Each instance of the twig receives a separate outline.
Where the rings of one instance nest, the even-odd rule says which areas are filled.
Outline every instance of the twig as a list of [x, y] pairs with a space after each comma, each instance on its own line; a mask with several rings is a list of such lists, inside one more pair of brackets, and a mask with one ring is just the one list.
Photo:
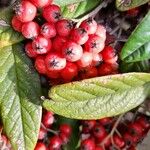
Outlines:
[[41, 127], [51, 133], [52, 133], [56, 135], [58, 135], [58, 132], [51, 129], [46, 128], [43, 123], [41, 123]]

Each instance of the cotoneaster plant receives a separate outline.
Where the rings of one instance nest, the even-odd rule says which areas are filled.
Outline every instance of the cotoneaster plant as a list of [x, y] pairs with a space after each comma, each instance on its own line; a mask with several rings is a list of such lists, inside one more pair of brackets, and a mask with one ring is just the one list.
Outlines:
[[[150, 18], [149, 5], [147, 0], [129, 2], [116, 0], [116, 8], [113, 0], [108, 0], [104, 1], [98, 0], [72, 0], [68, 1], [60, 0], [22, 0], [16, 2], [9, 7], [0, 11], [0, 111], [0, 149], [4, 150], [91, 150], [134, 150], [137, 146], [146, 136], [150, 128], [149, 110], [148, 105], [142, 104], [149, 96], [150, 88], [150, 66], [149, 62], [150, 56], [149, 46], [150, 38], [150, 31], [149, 26]], [[136, 108], [140, 106], [139, 110]]]

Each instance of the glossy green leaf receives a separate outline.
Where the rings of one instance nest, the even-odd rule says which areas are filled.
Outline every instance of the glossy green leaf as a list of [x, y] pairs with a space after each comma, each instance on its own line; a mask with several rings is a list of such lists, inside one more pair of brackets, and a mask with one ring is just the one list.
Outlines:
[[117, 9], [118, 9], [122, 11], [124, 11], [137, 7], [149, 2], [149, 0], [116, 0], [116, 5]]
[[79, 3], [72, 4], [62, 7], [63, 16], [67, 18], [76, 18], [80, 17], [79, 18], [84, 15], [91, 11], [92, 10], [100, 4], [102, 0], [91, 0], [93, 1], [89, 0], [85, 0], [87, 1], [83, 1]]
[[[133, 62], [149, 58], [149, 43], [147, 46], [146, 43], [148, 43], [150, 40], [150, 30], [149, 26], [150, 22], [150, 10], [148, 13], [138, 26], [136, 28], [131, 35], [128, 40], [125, 44], [122, 50], [121, 55], [121, 59], [124, 61], [129, 62]], [[146, 46], [148, 47], [145, 47]]]
[[78, 3], [82, 1], [87, 1], [85, 0], [54, 0], [54, 3], [58, 5], [63, 6], [71, 4]]
[[144, 84], [150, 82], [150, 74], [142, 73], [129, 73], [131, 74], [113, 75], [109, 76], [101, 77], [85, 80], [79, 82], [75, 82], [57, 86], [51, 89], [49, 95], [52, 100], [44, 100], [43, 105], [47, 110], [51, 110], [57, 114], [70, 118], [79, 119], [97, 119], [110, 116], [118, 115], [122, 113], [126, 112], [136, 107], [143, 102], [146, 97], [150, 86]]

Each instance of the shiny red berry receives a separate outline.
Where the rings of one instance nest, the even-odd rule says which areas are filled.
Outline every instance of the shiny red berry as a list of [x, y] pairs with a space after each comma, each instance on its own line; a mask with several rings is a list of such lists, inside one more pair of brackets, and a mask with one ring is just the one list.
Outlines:
[[59, 136], [62, 141], [62, 144], [65, 145], [69, 142], [69, 139], [70, 137], [64, 133], [59, 133]]
[[81, 68], [88, 67], [92, 64], [93, 54], [89, 52], [84, 52], [82, 56], [78, 62], [77, 60], [77, 65]]
[[81, 143], [80, 150], [95, 150], [95, 146], [96, 148], [94, 141], [90, 139], [85, 139], [87, 140], [83, 140]]
[[70, 33], [73, 28], [73, 22], [71, 20], [63, 19], [61, 20], [59, 20], [56, 24], [56, 29], [59, 36], [69, 36]]
[[37, 57], [36, 58], [35, 63], [35, 67], [37, 71], [41, 74], [46, 74], [47, 68], [46, 70], [45, 57], [43, 56], [39, 56]]
[[51, 71], [47, 70], [46, 74], [48, 78], [57, 79], [61, 77], [59, 72], [55, 71]]
[[42, 142], [38, 142], [36, 145], [35, 149], [33, 150], [47, 150], [46, 145]]
[[81, 46], [72, 41], [67, 41], [69, 42], [66, 42], [62, 48], [62, 53], [63, 55], [68, 61], [73, 62], [77, 61], [81, 58], [83, 54], [83, 50]]
[[113, 121], [112, 118], [108, 117], [100, 119], [98, 121], [101, 125], [105, 126], [111, 124], [112, 124]]
[[97, 28], [97, 24], [95, 20], [91, 18], [87, 18], [89, 19], [83, 21], [80, 26], [82, 28], [86, 30], [88, 34], [94, 34], [96, 32]]
[[89, 133], [93, 128], [96, 124], [96, 121], [94, 120], [84, 120], [86, 121], [82, 121], [82, 128], [83, 126], [82, 131], [84, 133]]
[[81, 28], [75, 28], [71, 31], [70, 38], [70, 39], [74, 41], [80, 45], [82, 45], [86, 43], [88, 39], [89, 38], [87, 33], [85, 29]]
[[82, 72], [81, 70], [81, 75], [82, 79], [86, 79], [96, 77], [98, 76], [98, 71], [96, 67], [86, 67], [88, 68], [84, 68]]
[[60, 53], [61, 53], [61, 50], [64, 44], [67, 40], [67, 38], [66, 37], [56, 36], [53, 41], [52, 44], [53, 42], [53, 46], [54, 50], [55, 50]]
[[54, 136], [50, 138], [49, 150], [60, 150], [60, 149], [62, 145], [62, 141], [60, 137], [58, 136]]
[[37, 54], [35, 50], [33, 49], [32, 44], [31, 42], [27, 43], [25, 46], [25, 50], [26, 54], [30, 57], [37, 57]]
[[97, 53], [101, 52], [104, 48], [105, 45], [104, 41], [101, 39], [102, 38], [98, 36], [94, 34], [95, 35], [90, 35], [88, 40], [85, 44], [85, 50], [92, 53]]
[[37, 54], [44, 54], [48, 53], [51, 49], [52, 44], [50, 39], [48, 39], [40, 35], [41, 36], [39, 36], [33, 40], [32, 45], [33, 49], [35, 50]]
[[47, 69], [50, 71], [59, 71], [65, 68], [66, 64], [66, 59], [62, 57], [59, 53], [51, 53], [47, 55], [45, 60]]
[[41, 33], [40, 31], [41, 35], [42, 35], [46, 38], [52, 38], [56, 36], [56, 32], [55, 25], [52, 23], [46, 23], [42, 25], [41, 28]]
[[24, 24], [19, 20], [18, 19], [15, 15], [12, 19], [11, 23], [14, 30], [19, 31], [17, 32], [21, 32], [22, 28], [22, 24]]
[[104, 150], [102, 147], [98, 146], [96, 146], [95, 150]]
[[39, 132], [38, 139], [40, 140], [44, 139], [47, 133], [47, 131], [42, 127], [41, 127]]
[[92, 66], [96, 66], [96, 67], [100, 65], [102, 63], [103, 59], [101, 54], [99, 53], [95, 53], [97, 54], [93, 54], [92, 65]]
[[132, 146], [130, 145], [134, 144], [134, 140], [132, 135], [131, 134], [127, 132], [128, 133], [123, 134], [123, 138], [125, 142], [125, 144], [128, 146]]
[[64, 80], [71, 81], [78, 73], [78, 68], [76, 64], [75, 63], [67, 62], [66, 67], [61, 71], [61, 75]]
[[115, 134], [113, 137], [114, 143], [117, 147], [122, 148], [125, 146], [125, 142], [123, 138], [118, 136], [118, 135]]
[[43, 114], [42, 122], [45, 127], [50, 127], [54, 122], [54, 117], [52, 112], [48, 112], [48, 111]]
[[30, 0], [35, 6], [40, 8], [45, 7], [51, 4], [53, 0]]
[[150, 128], [150, 123], [146, 117], [145, 116], [141, 116], [135, 121], [142, 126], [144, 130], [146, 130]]
[[16, 16], [18, 19], [19, 20], [22, 22], [29, 22], [33, 20], [35, 18], [37, 11], [36, 7], [30, 2], [26, 0], [24, 0], [22, 1], [16, 5], [14, 9], [15, 9]]
[[59, 128], [60, 133], [63, 133], [69, 136], [71, 136], [72, 131], [72, 127], [68, 124], [61, 124]]
[[106, 39], [106, 28], [102, 25], [99, 24], [97, 27], [96, 33], [94, 34], [98, 35], [104, 42]]
[[22, 33], [24, 37], [28, 39], [32, 39], [38, 36], [40, 31], [40, 29], [39, 25], [35, 22], [31, 21], [31, 22], [24, 23], [22, 27]]
[[55, 23], [59, 20], [60, 20], [61, 16], [61, 10], [59, 6], [52, 4], [54, 5], [50, 5], [44, 8], [43, 11], [43, 16], [48, 22]]

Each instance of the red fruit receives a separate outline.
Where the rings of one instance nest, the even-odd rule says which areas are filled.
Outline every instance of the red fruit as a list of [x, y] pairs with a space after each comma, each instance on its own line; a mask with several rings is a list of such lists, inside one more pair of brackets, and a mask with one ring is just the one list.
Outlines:
[[92, 63], [93, 56], [92, 53], [88, 52], [84, 52], [81, 58], [77, 63], [77, 65], [81, 68], [90, 66]]
[[16, 5], [14, 9], [15, 9], [16, 16], [18, 19], [19, 20], [22, 22], [29, 22], [33, 20], [35, 18], [37, 11], [36, 7], [30, 2], [26, 0], [24, 0], [22, 1]]
[[137, 150], [135, 146], [131, 146], [128, 150]]
[[46, 68], [45, 61], [45, 57], [43, 56], [38, 56], [35, 61], [35, 67], [40, 74], [46, 74], [47, 69]]
[[41, 36], [39, 36], [33, 40], [32, 45], [33, 49], [35, 50], [37, 54], [44, 54], [48, 53], [51, 49], [52, 44], [50, 39], [48, 39], [40, 35]]
[[96, 33], [95, 34], [99, 36], [99, 38], [100, 36], [103, 41], [107, 40], [106, 39], [106, 28], [102, 25], [99, 24], [97, 27]]
[[104, 63], [100, 65], [98, 69], [98, 72], [99, 76], [108, 75], [112, 73], [115, 69], [116, 68], [113, 68], [117, 66], [113, 66], [113, 64]]
[[83, 54], [83, 50], [82, 47], [74, 42], [70, 41], [66, 42], [62, 48], [62, 53], [63, 55], [68, 61], [73, 62], [77, 61], [81, 58]]
[[40, 140], [44, 139], [47, 133], [47, 131], [43, 128], [41, 127], [39, 132], [38, 139]]
[[93, 134], [96, 138], [100, 139], [104, 139], [102, 138], [106, 137], [107, 132], [106, 131], [104, 127], [100, 125], [96, 125], [93, 129]]
[[35, 22], [31, 21], [32, 22], [28, 22], [24, 24], [23, 23], [22, 29], [22, 33], [24, 37], [28, 39], [32, 39], [38, 36], [40, 31], [40, 29], [39, 25]]
[[130, 146], [133, 144], [134, 144], [134, 140], [132, 135], [128, 133], [125, 133], [123, 136], [124, 142], [125, 140], [125, 145]]
[[112, 118], [106, 117], [108, 118], [103, 118], [98, 120], [99, 123], [104, 126], [111, 124], [112, 124]]
[[52, 112], [45, 112], [42, 119], [42, 122], [45, 127], [50, 127], [54, 122], [54, 117]]
[[29, 44], [28, 42], [25, 46], [25, 50], [26, 54], [30, 57], [37, 57], [37, 54], [35, 50], [33, 49], [32, 45], [33, 44], [29, 42]]
[[60, 150], [62, 143], [62, 141], [59, 136], [54, 136], [50, 138], [49, 150]]
[[61, 72], [61, 74], [62, 78], [68, 81], [72, 80], [78, 73], [78, 69], [76, 64], [69, 62], [67, 62], [66, 66]]
[[15, 28], [13, 29], [19, 32], [21, 32], [22, 28], [22, 22], [20, 20], [19, 21], [15, 15], [12, 19], [11, 23], [13, 28]]
[[87, 18], [89, 19], [83, 21], [80, 26], [82, 28], [86, 30], [88, 34], [94, 34], [96, 32], [97, 28], [97, 24], [95, 20], [91, 18]]
[[97, 150], [104, 150], [102, 147], [98, 146], [94, 149]]
[[42, 35], [46, 38], [52, 38], [56, 36], [56, 32], [55, 25], [52, 23], [46, 23], [42, 25], [41, 30], [41, 35]]
[[102, 63], [103, 59], [100, 53], [95, 53], [97, 54], [93, 54], [92, 65], [93, 66], [98, 66]]
[[56, 49], [56, 51], [61, 53], [61, 51], [62, 47], [67, 40], [66, 37], [56, 36], [53, 41], [53, 47], [55, 51]]
[[89, 38], [87, 33], [85, 29], [81, 28], [76, 28], [72, 30], [70, 35], [70, 39], [74, 41], [80, 45], [82, 45], [86, 43], [88, 39]]
[[137, 7], [138, 8], [134, 8], [127, 11], [127, 15], [131, 17], [136, 17], [137, 16], [139, 12], [139, 8]]
[[51, 53], [47, 55], [45, 60], [47, 68], [49, 71], [59, 71], [65, 68], [66, 64], [66, 59], [62, 57], [59, 53]]
[[63, 133], [67, 135], [68, 137], [71, 136], [72, 131], [72, 127], [68, 124], [61, 124], [59, 128], [60, 133]]
[[44, 143], [42, 142], [38, 142], [36, 145], [35, 149], [33, 150], [47, 150], [47, 149]]
[[46, 70], [48, 71], [46, 73], [47, 77], [54, 79], [58, 79], [60, 77], [60, 73], [58, 72]]
[[41, 7], [39, 8], [45, 7], [51, 4], [53, 0], [29, 0], [37, 7]]
[[94, 141], [90, 139], [85, 139], [87, 140], [83, 140], [81, 143], [81, 145], [80, 150], [95, 150], [95, 145]]
[[146, 130], [150, 128], [150, 123], [146, 117], [145, 116], [141, 116], [135, 121], [143, 127], [143, 129], [145, 129]]
[[89, 133], [93, 128], [96, 124], [96, 121], [94, 120], [84, 120], [83, 122], [82, 120], [82, 125], [83, 127], [82, 132], [85, 133]]
[[68, 135], [67, 135], [64, 133], [59, 133], [59, 137], [61, 138], [62, 142], [63, 145], [67, 144], [69, 142], [69, 138]]
[[94, 34], [95, 35], [90, 35], [88, 40], [85, 44], [85, 50], [92, 53], [97, 53], [101, 52], [104, 48], [105, 44], [101, 37], [98, 36]]
[[68, 36], [73, 28], [73, 22], [71, 20], [63, 19], [61, 20], [59, 20], [56, 24], [56, 29], [59, 36]]
[[119, 137], [118, 135], [114, 135], [113, 137], [114, 143], [117, 147], [122, 148], [125, 146], [125, 140], [124, 142], [123, 138]]
[[81, 75], [82, 79], [86, 79], [96, 77], [98, 76], [98, 72], [96, 67], [88, 67], [86, 68], [85, 68]]
[[50, 5], [44, 8], [43, 11], [43, 16], [48, 22], [55, 23], [61, 18], [61, 10], [59, 6], [52, 4], [54, 5]]
[[110, 60], [110, 59], [114, 58], [116, 54], [114, 48], [110, 46], [108, 46], [104, 48], [102, 52], [101, 50], [101, 54], [104, 61]]

